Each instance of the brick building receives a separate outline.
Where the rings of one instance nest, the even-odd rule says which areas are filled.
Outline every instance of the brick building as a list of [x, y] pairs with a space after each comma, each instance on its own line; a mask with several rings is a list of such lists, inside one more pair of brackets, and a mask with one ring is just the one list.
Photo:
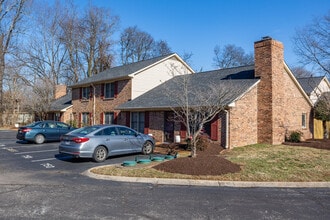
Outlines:
[[[112, 123], [123, 124], [145, 133], [152, 134], [158, 142], [173, 141], [178, 136], [182, 141], [186, 136], [185, 127], [170, 120], [173, 116], [172, 109], [178, 107], [173, 100], [178, 99], [183, 95], [182, 88], [175, 82], [179, 79], [187, 79], [191, 85], [191, 95], [197, 97], [199, 92], [212, 83], [227, 92], [223, 97], [224, 110], [205, 126], [205, 131], [213, 141], [218, 142], [222, 147], [230, 148], [258, 143], [279, 144], [283, 142], [287, 133], [291, 131], [301, 131], [305, 139], [312, 137], [312, 118], [311, 110], [313, 104], [286, 64], [283, 57], [284, 50], [282, 43], [267, 37], [254, 43], [255, 53], [255, 61], [254, 65], [196, 73], [177, 55], [173, 54], [109, 69], [92, 77], [85, 79], [71, 86], [72, 92], [72, 116], [79, 126]], [[208, 93], [212, 99], [212, 92], [204, 91]]]
[[[219, 142], [221, 146], [228, 148], [258, 143], [279, 144], [285, 141], [285, 135], [292, 131], [301, 131], [305, 139], [312, 137], [311, 113], [312, 103], [284, 61], [283, 50], [283, 44], [268, 37], [267, 37], [255, 43], [255, 64], [251, 66], [246, 66], [234, 68], [217, 70], [188, 75], [192, 84], [192, 88], [198, 88], [201, 86], [216, 82], [235, 96], [227, 97], [226, 101], [222, 104], [227, 106], [224, 111], [213, 121], [208, 125], [206, 129], [212, 140]], [[181, 88], [175, 87], [174, 78], [153, 89], [137, 98], [118, 107], [121, 111], [130, 112], [136, 111], [145, 113], [148, 118], [149, 123], [144, 124], [148, 127], [148, 132], [154, 134], [157, 140], [162, 141], [167, 140], [167, 133], [171, 133], [170, 137], [179, 135], [184, 138], [184, 128], [177, 124], [173, 124], [167, 128], [169, 111], [168, 106], [177, 107], [171, 100], [162, 94], [166, 94], [169, 87], [172, 91], [176, 89], [176, 94], [182, 94]]]
[[194, 72], [178, 55], [174, 54], [168, 55], [134, 63], [112, 68], [91, 77], [83, 80], [71, 86], [72, 93], [73, 116], [79, 127], [87, 125], [98, 124], [108, 124], [115, 123], [129, 126], [141, 132], [144, 132], [144, 114], [132, 112], [122, 112], [115, 107], [138, 97], [150, 90], [165, 82], [176, 75], [185, 73], [190, 74]]

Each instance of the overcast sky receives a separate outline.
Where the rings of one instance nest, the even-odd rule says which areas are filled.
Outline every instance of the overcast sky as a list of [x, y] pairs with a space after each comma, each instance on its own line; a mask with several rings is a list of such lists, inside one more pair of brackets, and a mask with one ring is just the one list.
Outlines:
[[300, 28], [312, 22], [315, 17], [327, 14], [330, 9], [330, 0], [76, 0], [82, 7], [87, 2], [91, 1], [93, 5], [110, 8], [114, 15], [118, 15], [121, 21], [120, 24], [121, 30], [130, 26], [136, 26], [143, 31], [147, 32], [157, 40], [163, 40], [167, 41], [173, 52], [180, 54], [186, 52], [194, 54], [191, 59], [193, 69], [198, 70], [202, 69], [205, 71], [214, 69], [213, 60], [214, 54], [213, 50], [216, 44], [222, 46], [228, 44], [234, 44], [241, 47], [248, 53], [253, 51], [253, 44], [264, 36], [269, 36], [283, 43], [285, 49], [284, 53], [285, 59], [289, 66], [294, 66], [298, 65], [297, 58], [293, 52], [292, 41], [296, 28]]

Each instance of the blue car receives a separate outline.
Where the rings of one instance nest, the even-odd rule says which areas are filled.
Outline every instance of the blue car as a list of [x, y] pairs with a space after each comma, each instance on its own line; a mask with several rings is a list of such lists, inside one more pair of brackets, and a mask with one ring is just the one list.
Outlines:
[[41, 144], [45, 142], [46, 141], [60, 141], [60, 139], [61, 135], [65, 134], [77, 128], [75, 128], [65, 123], [57, 121], [38, 121], [22, 127], [19, 127], [16, 138], [20, 140], [28, 141], [29, 142], [33, 142], [37, 144]]

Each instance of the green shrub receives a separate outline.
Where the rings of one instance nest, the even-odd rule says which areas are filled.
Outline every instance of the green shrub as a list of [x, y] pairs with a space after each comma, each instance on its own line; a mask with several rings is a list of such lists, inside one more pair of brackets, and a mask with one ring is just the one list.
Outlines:
[[295, 142], [297, 143], [301, 141], [302, 133], [301, 131], [291, 131], [288, 137], [286, 137], [286, 140], [290, 142]]

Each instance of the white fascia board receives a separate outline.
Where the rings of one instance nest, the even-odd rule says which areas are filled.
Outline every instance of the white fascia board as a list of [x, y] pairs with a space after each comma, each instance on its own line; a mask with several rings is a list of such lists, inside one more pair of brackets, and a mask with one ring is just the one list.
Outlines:
[[175, 53], [173, 54], [172, 54], [166, 57], [161, 60], [150, 65], [137, 71], [130, 74], [128, 76], [132, 78], [136, 75], [144, 71], [145, 70], [150, 68], [164, 61], [173, 57], [174, 57], [180, 61], [187, 69], [193, 73], [195, 73], [193, 69], [185, 62]]

